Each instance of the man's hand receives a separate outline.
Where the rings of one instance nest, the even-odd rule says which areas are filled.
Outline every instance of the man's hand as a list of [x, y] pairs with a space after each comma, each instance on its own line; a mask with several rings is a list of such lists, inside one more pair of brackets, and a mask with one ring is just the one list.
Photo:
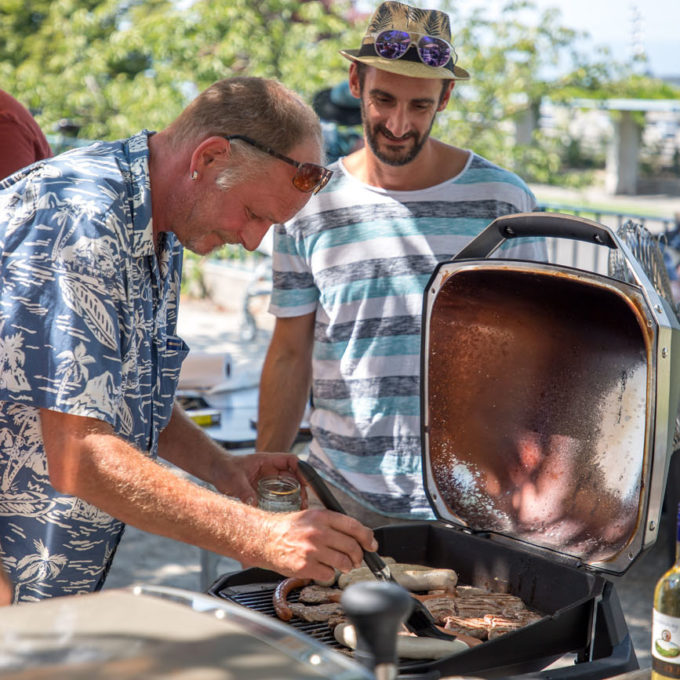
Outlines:
[[361, 565], [364, 550], [375, 551], [378, 546], [371, 530], [351, 517], [326, 510], [315, 509], [292, 513], [268, 513], [261, 527], [261, 545], [264, 564], [258, 559], [258, 565], [275, 571], [283, 575], [322, 580], [333, 578], [334, 570], [346, 572]]
[[296, 456], [288, 454], [256, 453], [245, 456], [230, 455], [226, 454], [215, 461], [212, 479], [212, 483], [218, 491], [227, 495], [238, 498], [250, 505], [257, 505], [257, 483], [262, 477], [270, 475], [287, 474], [295, 477], [300, 481], [301, 489], [302, 507], [307, 507], [306, 481], [298, 470]]

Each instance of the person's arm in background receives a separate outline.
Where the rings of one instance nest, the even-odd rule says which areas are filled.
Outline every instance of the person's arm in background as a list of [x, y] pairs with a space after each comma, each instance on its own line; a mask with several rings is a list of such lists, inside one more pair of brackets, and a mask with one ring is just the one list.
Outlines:
[[278, 318], [263, 366], [260, 383], [257, 429], [256, 451], [289, 451], [294, 442], [310, 396], [312, 373], [312, 355], [315, 312], [303, 316]]
[[13, 587], [1, 561], [0, 564], [0, 606], [8, 605], [12, 603], [13, 599]]
[[47, 142], [36, 124], [34, 130], [10, 112], [0, 112], [0, 179], [5, 178], [20, 169], [33, 163], [38, 160], [52, 155]]
[[296, 456], [284, 453], [256, 453], [248, 455], [233, 455], [209, 437], [204, 430], [192, 421], [181, 406], [175, 403], [172, 417], [168, 425], [161, 434], [159, 440], [159, 456], [194, 476], [214, 486], [218, 491], [232, 497], [236, 497], [251, 505], [257, 505], [257, 482], [262, 476], [286, 473], [297, 476], [301, 484], [303, 507], [306, 507], [305, 479], [298, 473]]

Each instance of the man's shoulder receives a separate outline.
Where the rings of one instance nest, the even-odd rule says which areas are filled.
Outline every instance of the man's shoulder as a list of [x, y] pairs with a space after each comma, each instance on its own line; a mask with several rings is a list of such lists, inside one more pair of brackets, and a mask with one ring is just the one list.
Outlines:
[[94, 189], [102, 189], [109, 195], [112, 189], [128, 181], [134, 164], [143, 153], [133, 148], [137, 135], [130, 138], [112, 141], [97, 141], [86, 146], [75, 148], [43, 161], [15, 175], [12, 182], [0, 183], [0, 188], [20, 191], [27, 186], [31, 186], [31, 192], [40, 193], [44, 191], [60, 192], [60, 187], [68, 190], [69, 195], [90, 192]]
[[66, 152], [52, 158], [43, 160], [11, 176], [0, 183], [0, 205], [27, 206], [22, 210], [31, 211], [36, 217], [35, 222], [63, 224], [65, 220], [78, 224], [77, 233], [91, 233], [95, 235], [128, 219], [130, 197], [136, 197], [138, 182], [144, 183], [142, 176], [146, 176], [142, 170], [135, 169], [135, 156], [125, 149], [128, 140], [120, 140], [112, 142], [102, 141]]
[[477, 183], [481, 185], [488, 185], [491, 189], [502, 184], [506, 185], [509, 189], [513, 188], [518, 191], [532, 198], [533, 195], [527, 183], [515, 172], [499, 165], [473, 152], [471, 159], [466, 170], [461, 179], [467, 184]]
[[468, 166], [468, 170], [477, 171], [484, 171], [501, 177], [516, 178], [521, 179], [518, 174], [474, 152], [471, 152], [471, 158]]
[[470, 158], [470, 163], [467, 169], [474, 170], [487, 170], [491, 172], [495, 172], [506, 175], [518, 177], [516, 173], [482, 156], [472, 150]]

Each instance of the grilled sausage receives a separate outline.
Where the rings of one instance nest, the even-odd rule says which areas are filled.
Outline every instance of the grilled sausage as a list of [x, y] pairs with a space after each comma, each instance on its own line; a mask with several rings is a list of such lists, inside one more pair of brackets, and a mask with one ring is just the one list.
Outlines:
[[[397, 638], [396, 649], [398, 657], [414, 659], [438, 659], [467, 650], [469, 646], [461, 641], [454, 638], [449, 641], [441, 639], [425, 637], [417, 637], [399, 634]], [[356, 649], [357, 642], [355, 630], [353, 624], [341, 623], [334, 630], [334, 638], [340, 643], [352, 649]]]
[[281, 581], [276, 587], [273, 596], [273, 605], [277, 617], [284, 621], [288, 621], [292, 618], [293, 613], [287, 601], [288, 594], [294, 589], [306, 586], [310, 583], [310, 579], [292, 578], [288, 578]]
[[[396, 564], [389, 567], [396, 581], [408, 590], [413, 591], [425, 591], [439, 589], [454, 593], [457, 582], [457, 573], [450, 569], [433, 569], [420, 565]], [[340, 576], [338, 580], [339, 587], [343, 589], [356, 582], [376, 579], [368, 567], [360, 567]]]

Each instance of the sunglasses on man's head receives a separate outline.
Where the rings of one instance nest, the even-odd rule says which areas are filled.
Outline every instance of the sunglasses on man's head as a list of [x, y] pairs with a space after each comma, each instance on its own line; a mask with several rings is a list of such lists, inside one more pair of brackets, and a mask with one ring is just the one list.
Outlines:
[[387, 59], [398, 59], [404, 56], [412, 43], [416, 46], [419, 57], [423, 64], [436, 68], [445, 66], [453, 54], [455, 64], [457, 56], [453, 47], [443, 39], [419, 33], [414, 33], [398, 30], [388, 30], [373, 34], [375, 51], [380, 56]]
[[266, 146], [246, 136], [236, 134], [223, 137], [228, 140], [240, 140], [272, 156], [297, 168], [296, 172], [292, 179], [293, 185], [299, 190], [305, 193], [313, 192], [315, 194], [326, 186], [331, 177], [333, 172], [322, 166], [310, 162], [301, 163]]

